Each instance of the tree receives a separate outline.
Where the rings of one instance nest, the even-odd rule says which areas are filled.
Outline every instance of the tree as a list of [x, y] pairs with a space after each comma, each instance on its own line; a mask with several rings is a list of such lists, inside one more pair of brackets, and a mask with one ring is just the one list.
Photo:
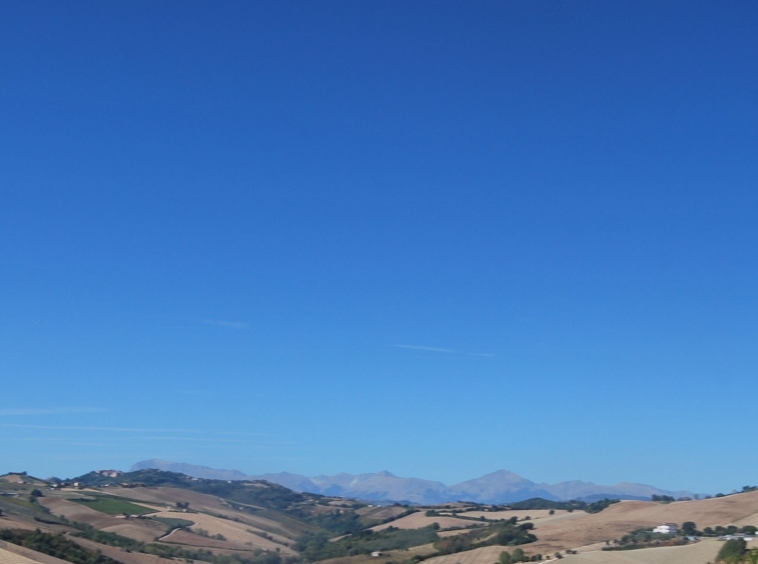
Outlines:
[[517, 562], [522, 562], [524, 559], [524, 553], [522, 549], [518, 548], [517, 548], [513, 551], [512, 556], [512, 562], [516, 563]]
[[682, 534], [688, 536], [692, 536], [697, 534], [697, 530], [695, 522], [687, 521], [682, 524], [681, 530]]
[[512, 559], [510, 553], [506, 551], [502, 551], [499, 557], [499, 563], [502, 564], [512, 564]]
[[729, 564], [736, 564], [741, 560], [746, 551], [746, 541], [741, 538], [737, 539], [732, 539], [725, 542], [718, 553], [717, 560]]

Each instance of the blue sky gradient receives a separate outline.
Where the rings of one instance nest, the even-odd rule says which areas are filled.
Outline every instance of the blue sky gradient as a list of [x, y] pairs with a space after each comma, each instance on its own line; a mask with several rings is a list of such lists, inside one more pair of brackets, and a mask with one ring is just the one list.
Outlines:
[[357, 473], [383, 470], [452, 483], [505, 467], [533, 480], [633, 481], [713, 493], [757, 483], [755, 436], [758, 317], [756, 242], [758, 205], [758, 4], [748, 1], [718, 2], [28, 2], [2, 4], [0, 22], [0, 329], [0, 470], [66, 476], [156, 457], [250, 472]]

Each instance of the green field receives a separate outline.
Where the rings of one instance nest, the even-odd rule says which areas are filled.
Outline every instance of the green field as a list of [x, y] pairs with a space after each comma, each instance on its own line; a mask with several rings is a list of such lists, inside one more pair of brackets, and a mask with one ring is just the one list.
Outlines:
[[123, 499], [112, 497], [102, 496], [98, 496], [94, 501], [86, 498], [72, 499], [70, 500], [101, 512], [111, 515], [128, 514], [130, 515], [143, 514], [155, 512], [155, 510], [144, 507]]
[[183, 519], [176, 518], [154, 517], [153, 519], [160, 522], [165, 524], [172, 528], [184, 527], [188, 527], [194, 525], [194, 521]]

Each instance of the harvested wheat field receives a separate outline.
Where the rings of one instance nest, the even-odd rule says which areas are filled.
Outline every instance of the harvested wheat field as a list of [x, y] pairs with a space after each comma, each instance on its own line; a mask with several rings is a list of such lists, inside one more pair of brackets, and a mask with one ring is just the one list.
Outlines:
[[23, 547], [10, 543], [1, 542], [0, 546], [7, 555], [8, 559], [13, 557], [25, 559], [25, 562], [31, 561], [36, 563], [49, 564], [70, 564], [67, 561], [51, 556]]
[[[176, 564], [177, 561], [170, 559], [166, 559], [153, 555], [136, 552], [127, 552], [117, 547], [103, 545], [87, 539], [77, 538], [70, 538], [80, 545], [91, 550], [97, 550], [106, 556], [125, 564]], [[203, 561], [195, 560], [195, 564], [203, 564]]]
[[550, 510], [510, 510], [506, 511], [489, 512], [487, 511], [468, 511], [464, 513], [458, 513], [459, 516], [477, 519], [483, 517], [488, 520], [492, 520], [509, 519], [516, 516], [518, 520], [522, 520], [526, 517], [530, 517], [532, 520], [553, 517], [557, 515], [567, 514], [568, 512], [564, 510], [554, 510], [554, 515], [550, 516]]
[[381, 551], [381, 558], [373, 557], [367, 554], [340, 557], [321, 561], [317, 564], [385, 564], [388, 562], [401, 562], [406, 561], [416, 555], [427, 555], [436, 552], [431, 543], [406, 549], [402, 549], [386, 551]]
[[[211, 513], [244, 523], [249, 528], [270, 534], [278, 541], [287, 542], [300, 536], [308, 529], [292, 519], [282, 518], [283, 522], [233, 509], [218, 497], [177, 488], [161, 487], [157, 488], [110, 488], [109, 493], [138, 501], [152, 506], [160, 511], [165, 512], [166, 507], [174, 507], [177, 502], [190, 502], [190, 510]], [[170, 517], [191, 520], [194, 513], [187, 513], [180, 511], [170, 511]], [[292, 528], [288, 526], [291, 522]]]
[[399, 506], [389, 505], [391, 506], [383, 506], [375, 507], [369, 506], [361, 508], [355, 512], [363, 518], [382, 521], [386, 519], [395, 518], [399, 515], [406, 512], [407, 508]]
[[72, 521], [82, 522], [93, 526], [100, 529], [106, 527], [118, 525], [123, 523], [123, 519], [110, 516], [96, 510], [60, 497], [43, 497], [38, 499], [39, 503], [50, 510], [53, 514], [64, 517]]
[[429, 526], [437, 522], [442, 530], [461, 527], [468, 528], [476, 526], [482, 526], [486, 523], [452, 517], [440, 516], [427, 517], [424, 512], [417, 512], [384, 524], [370, 528], [375, 531], [379, 531], [391, 527], [395, 527], [401, 529], [417, 529]]
[[102, 528], [103, 531], [114, 533], [147, 543], [151, 542], [165, 534], [167, 527], [163, 524], [146, 519], [140, 519], [138, 520], [122, 520], [121, 524], [111, 526]]
[[[488, 546], [468, 551], [434, 557], [424, 561], [425, 564], [492, 564], [497, 562], [500, 554], [506, 550], [511, 551], [514, 547], [492, 546]], [[532, 553], [535, 551], [529, 551], [530, 544], [519, 547], [526, 552]]]
[[600, 551], [588, 552], [576, 555], [567, 555], [559, 562], [567, 564], [704, 564], [715, 561], [716, 556], [722, 544], [720, 541], [710, 539], [684, 546], [655, 548], [624, 551]]
[[19, 555], [1, 548], [0, 549], [0, 564], [37, 564], [37, 561]]
[[[204, 531], [210, 536], [222, 535], [227, 542], [236, 544], [246, 550], [252, 550], [257, 548], [274, 552], [277, 548], [284, 554], [296, 554], [293, 550], [284, 544], [288, 540], [278, 536], [280, 542], [275, 542], [248, 531], [254, 530], [248, 524], [228, 520], [201, 513], [182, 514], [182, 518], [195, 522], [189, 529], [195, 533]], [[156, 517], [174, 518], [178, 515], [173, 512], [159, 512]], [[163, 539], [164, 542], [178, 542], [178, 532]], [[198, 538], [204, 543], [207, 539], [203, 537]]]
[[574, 512], [571, 519], [566, 516], [562, 519], [535, 521], [535, 533], [538, 538], [537, 542], [529, 545], [529, 552], [551, 553], [594, 543], [618, 538], [637, 528], [650, 528], [665, 522], [683, 523], [685, 521], [694, 521], [699, 528], [721, 525], [725, 526], [754, 515], [758, 510], [758, 491], [726, 497], [666, 504], [653, 502], [625, 501], [611, 506], [600, 513], [588, 514], [581, 512]]
[[[250, 556], [256, 547], [236, 543], [203, 537], [184, 530], [177, 530], [159, 542], [169, 545], [179, 546], [183, 548], [193, 548], [208, 550], [216, 554], [232, 556], [236, 555], [244, 557]], [[285, 552], [284, 547], [279, 550], [283, 555], [287, 556], [290, 554]]]
[[230, 510], [228, 506], [216, 496], [204, 494], [185, 489], [166, 487], [157, 487], [155, 488], [108, 488], [110, 494], [138, 501], [152, 503], [165, 509], [166, 506], [174, 507], [177, 502], [189, 502], [191, 508], [200, 511], [209, 511], [216, 512], [226, 510]]
[[0, 529], [7, 528], [16, 529], [33, 530], [37, 528], [37, 526], [30, 523], [26, 520], [15, 516], [5, 515], [0, 516]]

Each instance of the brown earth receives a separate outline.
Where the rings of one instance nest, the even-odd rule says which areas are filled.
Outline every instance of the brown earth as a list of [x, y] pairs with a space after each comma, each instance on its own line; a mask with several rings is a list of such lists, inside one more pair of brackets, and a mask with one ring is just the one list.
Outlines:
[[[153, 555], [136, 552], [127, 552], [120, 548], [104, 545], [85, 539], [73, 537], [69, 538], [85, 548], [92, 550], [98, 550], [107, 556], [125, 564], [176, 564], [176, 560], [163, 558]], [[199, 564], [205, 564], [197, 560], [195, 562]]]
[[356, 512], [362, 519], [382, 521], [386, 519], [394, 518], [407, 511], [407, 508], [399, 506], [391, 505], [389, 506], [385, 506], [373, 507], [369, 506], [358, 509]]
[[145, 518], [127, 518], [111, 516], [61, 497], [43, 497], [38, 500], [40, 504], [47, 508], [55, 515], [62, 516], [69, 520], [88, 524], [98, 529], [117, 533], [144, 542], [150, 542], [164, 534], [168, 527], [158, 522]]
[[5, 560], [2, 564], [27, 564], [31, 562], [46, 564], [71, 564], [66, 561], [23, 547], [10, 543], [0, 541], [0, 551], [3, 551], [0, 555], [0, 561]]
[[[512, 551], [513, 547], [493, 546], [488, 546], [464, 552], [439, 556], [424, 561], [425, 564], [492, 564], [497, 562], [500, 554], [505, 550]], [[520, 547], [525, 550], [529, 545]]]
[[[489, 512], [487, 511], [469, 511], [458, 514], [459, 516], [473, 518], [477, 519], [483, 517], [488, 520], [492, 520], [509, 519], [516, 516], [518, 520], [522, 520], [526, 517], [533, 519], [538, 519], [550, 517], [550, 510], [508, 510], [506, 511]], [[553, 515], [561, 515], [569, 512], [562, 510], [555, 510]]]
[[143, 542], [148, 543], [153, 542], [165, 534], [166, 530], [166, 526], [159, 523], [152, 524], [153, 522], [148, 519], [141, 519], [137, 520], [132, 519], [124, 520], [121, 524], [101, 529], [106, 532], [111, 532]]
[[172, 510], [169, 515], [162, 515], [174, 518], [192, 520], [193, 511], [205, 512], [241, 522], [247, 524], [249, 528], [270, 534], [275, 538], [279, 536], [282, 542], [297, 538], [303, 534], [307, 529], [293, 519], [280, 515], [276, 515], [277, 520], [265, 517], [266, 511], [261, 511], [262, 515], [257, 515], [233, 509], [224, 501], [217, 497], [177, 488], [161, 487], [157, 488], [109, 488], [109, 493], [144, 503], [152, 504], [158, 509], [165, 511], [167, 507], [174, 508], [177, 502], [190, 502], [190, 512], [183, 512], [179, 510]]
[[[250, 532], [255, 530], [245, 523], [234, 521], [200, 513], [183, 514], [182, 518], [196, 523], [188, 528], [198, 534], [202, 529], [210, 536], [223, 535], [228, 541], [219, 541], [237, 544], [244, 550], [253, 550], [257, 548], [274, 552], [278, 548], [281, 553], [295, 555], [294, 551], [284, 544], [290, 541], [285, 537], [269, 535], [274, 541]], [[158, 517], [171, 518], [177, 515], [172, 512], [160, 512], [154, 516]], [[178, 532], [162, 540], [166, 542], [176, 542]], [[203, 537], [198, 537], [203, 540], [208, 540]]]
[[461, 527], [464, 528], [481, 527], [486, 523], [452, 517], [441, 516], [427, 517], [424, 512], [417, 512], [393, 521], [370, 528], [375, 531], [379, 531], [390, 527], [394, 527], [400, 529], [416, 529], [426, 527], [435, 523], [439, 524], [441, 530]]
[[535, 532], [539, 541], [527, 546], [530, 553], [549, 553], [619, 538], [630, 531], [640, 528], [651, 528], [665, 522], [673, 522], [681, 525], [684, 521], [694, 521], [699, 529], [706, 527], [724, 526], [737, 522], [756, 518], [758, 510], [758, 492], [742, 494], [704, 500], [680, 502], [665, 504], [655, 502], [627, 501], [612, 505], [600, 513], [590, 514], [576, 511], [556, 519], [535, 520]]
[[699, 542], [679, 547], [668, 547], [623, 551], [600, 552], [602, 551], [587, 552], [576, 555], [565, 555], [561, 562], [567, 564], [704, 564], [715, 561], [716, 556], [723, 543], [713, 538]]
[[38, 499], [39, 504], [50, 510], [53, 514], [64, 517], [69, 520], [86, 523], [100, 529], [105, 527], [118, 525], [123, 523], [123, 519], [110, 516], [96, 510], [68, 500], [62, 497], [43, 497]]

